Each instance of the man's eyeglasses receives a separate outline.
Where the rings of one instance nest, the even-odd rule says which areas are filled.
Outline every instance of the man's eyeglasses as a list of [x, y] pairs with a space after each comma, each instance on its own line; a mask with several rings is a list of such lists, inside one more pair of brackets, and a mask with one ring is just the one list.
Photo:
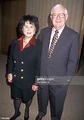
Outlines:
[[54, 20], [55, 19], [59, 17], [60, 18], [64, 18], [65, 16], [65, 14], [63, 13], [59, 13], [57, 14], [51, 14], [51, 16]]

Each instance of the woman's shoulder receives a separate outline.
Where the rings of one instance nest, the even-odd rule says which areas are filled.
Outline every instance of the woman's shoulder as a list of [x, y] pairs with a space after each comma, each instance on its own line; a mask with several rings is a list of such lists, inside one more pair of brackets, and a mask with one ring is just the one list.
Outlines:
[[14, 44], [18, 42], [18, 39], [17, 38], [13, 38], [11, 42], [11, 44]]

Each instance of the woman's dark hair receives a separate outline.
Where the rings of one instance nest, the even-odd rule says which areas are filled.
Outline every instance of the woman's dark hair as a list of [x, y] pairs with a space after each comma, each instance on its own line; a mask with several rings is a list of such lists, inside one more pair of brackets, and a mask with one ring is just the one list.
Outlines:
[[22, 29], [26, 21], [29, 21], [32, 25], [32, 22], [35, 26], [36, 30], [35, 36], [39, 29], [39, 22], [37, 17], [33, 15], [24, 15], [20, 20], [18, 24], [17, 23], [16, 32], [18, 38], [22, 36], [23, 34], [23, 33]]

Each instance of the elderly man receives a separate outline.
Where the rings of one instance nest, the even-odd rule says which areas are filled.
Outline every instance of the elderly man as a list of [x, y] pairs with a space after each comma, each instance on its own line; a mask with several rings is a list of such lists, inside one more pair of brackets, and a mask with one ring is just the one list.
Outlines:
[[[39, 84], [38, 91], [38, 111], [39, 109], [38, 115], [37, 115], [35, 120], [42, 120], [42, 117], [46, 115], [47, 111], [48, 100], [50, 100], [50, 106], [51, 116], [51, 120], [60, 120], [61, 118], [64, 104], [65, 96], [66, 98], [67, 89], [72, 77], [75, 73], [78, 61], [78, 51], [79, 35], [77, 32], [66, 26], [65, 22], [66, 22], [68, 18], [68, 14], [67, 10], [64, 6], [60, 4], [56, 4], [51, 10], [51, 14], [50, 16], [53, 26], [48, 27], [41, 30], [39, 37], [40, 41], [42, 41], [43, 44], [41, 62], [41, 76], [45, 76], [49, 78], [49, 77], [53, 76], [54, 78], [54, 82], [51, 81], [50, 84], [44, 85]], [[53, 44], [52, 42], [53, 40]]]

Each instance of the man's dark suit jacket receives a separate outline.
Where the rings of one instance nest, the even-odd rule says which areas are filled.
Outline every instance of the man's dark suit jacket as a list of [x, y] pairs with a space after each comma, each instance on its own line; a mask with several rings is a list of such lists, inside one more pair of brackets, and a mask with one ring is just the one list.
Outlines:
[[49, 44], [51, 33], [52, 27], [47, 27], [41, 30], [39, 37], [39, 38], [43, 43], [42, 57], [41, 60], [41, 76], [62, 76], [69, 77], [66, 79], [71, 79], [71, 75], [72, 77], [75, 73], [78, 61], [78, 57], [79, 41], [79, 34], [75, 31], [71, 29], [66, 26], [65, 26], [58, 40], [53, 53], [51, 58], [49, 60], [48, 57], [48, 50]]

